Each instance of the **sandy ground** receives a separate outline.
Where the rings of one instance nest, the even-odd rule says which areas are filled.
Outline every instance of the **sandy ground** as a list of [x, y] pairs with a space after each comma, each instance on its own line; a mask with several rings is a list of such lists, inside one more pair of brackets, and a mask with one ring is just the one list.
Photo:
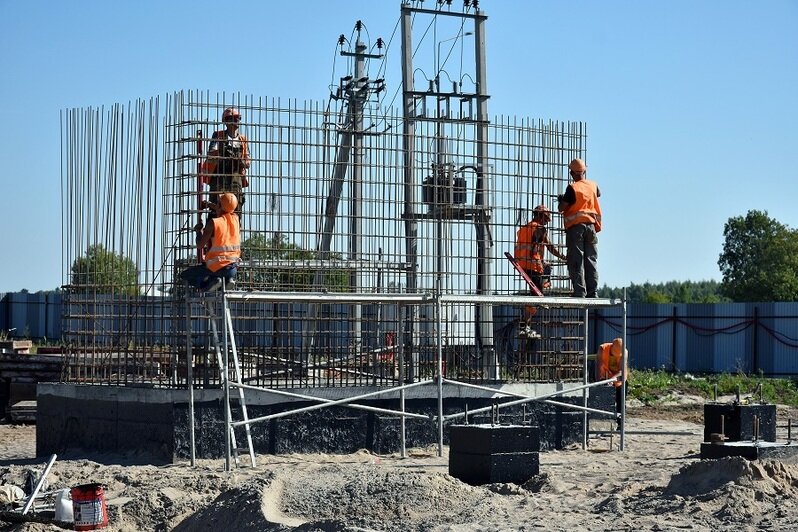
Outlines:
[[[117, 465], [104, 465], [88, 460], [57, 460], [48, 478], [51, 490], [95, 481], [107, 485], [111, 530], [245, 531], [250, 530], [396, 531], [599, 530], [798, 530], [798, 465], [773, 461], [749, 462], [740, 458], [701, 462], [698, 456], [703, 429], [700, 425], [679, 419], [653, 419], [645, 414], [629, 418], [625, 452], [617, 451], [618, 438], [593, 438], [587, 452], [580, 447], [540, 454], [541, 474], [523, 485], [502, 484], [474, 487], [448, 476], [447, 456], [438, 457], [435, 448], [413, 449], [405, 460], [397, 456], [377, 456], [364, 451], [349, 455], [261, 455], [257, 468], [243, 468], [226, 475], [222, 461], [201, 461], [195, 469], [184, 463], [162, 467], [122, 465], [125, 457], [117, 457]], [[43, 460], [34, 458], [35, 427], [0, 425], [0, 483], [22, 484], [26, 469], [43, 469]], [[0, 523], [0, 530], [44, 531], [61, 529], [43, 523]]]

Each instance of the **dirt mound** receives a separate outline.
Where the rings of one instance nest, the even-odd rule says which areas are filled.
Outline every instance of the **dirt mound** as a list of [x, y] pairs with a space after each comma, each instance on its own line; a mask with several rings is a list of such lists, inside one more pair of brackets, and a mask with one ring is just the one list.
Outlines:
[[486, 490], [467, 485], [443, 473], [432, 473], [420, 471], [386, 470], [377, 465], [365, 464], [356, 465], [328, 464], [300, 478], [287, 476], [280, 479], [283, 485], [279, 512], [286, 515], [299, 516], [311, 523], [324, 520], [346, 523], [352, 526], [385, 530], [404, 530], [418, 528], [433, 515], [437, 515], [439, 522], [448, 522], [473, 508], [486, 497], [497, 496]]
[[559, 479], [548, 473], [542, 473], [532, 478], [522, 485], [522, 488], [527, 491], [533, 493], [562, 493], [569, 488]]
[[620, 497], [620, 490], [595, 507], [598, 512], [611, 512], [617, 515], [660, 516], [677, 521], [689, 517], [693, 522], [710, 523], [744, 523], [756, 528], [796, 529], [798, 519], [794, 502], [798, 496], [798, 467], [777, 461], [749, 461], [738, 456], [716, 460], [704, 460], [684, 465], [670, 480], [663, 490], [650, 485], [628, 498]]
[[704, 460], [684, 466], [677, 474], [673, 476], [664, 493], [666, 495], [699, 496], [711, 493], [731, 483], [736, 486], [753, 489], [763, 495], [771, 495], [798, 494], [798, 470], [795, 466], [769, 460], [754, 462], [739, 457], [730, 457], [717, 460]]
[[174, 530], [179, 531], [203, 531], [234, 530], [239, 531], [284, 530], [282, 526], [268, 521], [263, 511], [263, 495], [271, 483], [271, 475], [250, 480], [237, 487], [225, 491], [203, 509], [195, 513], [180, 523]]

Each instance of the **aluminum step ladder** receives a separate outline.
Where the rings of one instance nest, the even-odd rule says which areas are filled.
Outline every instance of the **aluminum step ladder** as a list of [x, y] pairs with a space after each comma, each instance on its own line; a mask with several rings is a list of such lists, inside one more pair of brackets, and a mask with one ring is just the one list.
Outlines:
[[[247, 450], [250, 460], [251, 466], [256, 468], [256, 461], [249, 422], [244, 424], [247, 447], [238, 448], [234, 422], [232, 416], [231, 395], [231, 388], [235, 388], [238, 392], [236, 397], [241, 410], [242, 421], [247, 422], [249, 418], [244, 394], [241, 368], [235, 338], [231, 314], [223, 288], [221, 292], [214, 296], [206, 297], [203, 301], [211, 327], [213, 344], [222, 380], [222, 386], [224, 391], [225, 415], [225, 422], [227, 426], [226, 459], [226, 468], [229, 469], [229, 461], [231, 453], [237, 467], [241, 467], [241, 453]], [[233, 372], [232, 379], [229, 373], [229, 359], [226, 363], [225, 352], [232, 354]], [[222, 320], [224, 334], [220, 336], [218, 321]], [[215, 308], [220, 303], [222, 307], [222, 316], [218, 315]]]

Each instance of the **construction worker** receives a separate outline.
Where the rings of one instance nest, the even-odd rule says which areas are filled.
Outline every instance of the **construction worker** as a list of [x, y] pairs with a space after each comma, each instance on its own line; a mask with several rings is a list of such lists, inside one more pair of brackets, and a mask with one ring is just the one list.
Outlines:
[[[550, 253], [564, 261], [566, 257], [549, 241], [546, 226], [551, 220], [551, 212], [543, 205], [539, 205], [533, 209], [533, 219], [517, 230], [517, 235], [514, 254], [518, 264], [527, 274], [541, 292], [550, 286], [551, 265], [544, 261], [544, 249], [548, 249]], [[523, 311], [522, 318], [519, 328], [519, 336], [526, 337], [531, 339], [540, 338], [539, 333], [532, 329], [531, 324], [533, 318], [538, 309], [532, 306], [526, 306]]]
[[239, 218], [235, 211], [238, 205], [237, 197], [230, 192], [219, 195], [219, 206], [214, 205], [215, 216], [209, 220], [205, 226], [200, 221], [195, 227], [197, 248], [203, 250], [210, 244], [206, 254], [204, 264], [192, 266], [181, 273], [181, 277], [190, 285], [205, 291], [214, 291], [220, 288], [224, 279], [227, 284], [228, 288], [233, 288], [237, 269], [237, 265], [240, 259], [240, 233]]
[[214, 204], [218, 204], [218, 195], [228, 192], [234, 193], [238, 201], [237, 213], [240, 214], [240, 210], [245, 201], [242, 189], [248, 187], [247, 171], [250, 166], [247, 137], [239, 132], [241, 113], [234, 107], [227, 107], [222, 114], [222, 121], [226, 129], [215, 131], [212, 136], [208, 151], [208, 156], [201, 169], [203, 181], [210, 185], [209, 201]]
[[[624, 353], [623, 340], [620, 338], [615, 338], [612, 342], [601, 344], [596, 355], [596, 381], [620, 377], [623, 373], [624, 381], [628, 380], [628, 351], [626, 351], [627, 363], [625, 372], [621, 371], [622, 364]], [[616, 412], [621, 413], [621, 403], [623, 395], [623, 381], [619, 379], [610, 384], [615, 387], [615, 394]]]
[[568, 186], [564, 194], [558, 196], [558, 210], [562, 212], [566, 232], [567, 262], [574, 297], [597, 297], [598, 282], [597, 261], [597, 234], [601, 229], [601, 211], [599, 203], [600, 191], [596, 183], [586, 179], [587, 166], [582, 159], [572, 159], [568, 166], [573, 183]]

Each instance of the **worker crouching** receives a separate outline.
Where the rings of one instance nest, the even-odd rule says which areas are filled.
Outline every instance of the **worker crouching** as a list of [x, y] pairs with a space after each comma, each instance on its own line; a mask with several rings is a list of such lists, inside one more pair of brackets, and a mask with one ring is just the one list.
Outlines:
[[237, 197], [231, 193], [224, 193], [219, 196], [219, 204], [213, 206], [217, 217], [209, 219], [205, 227], [200, 221], [195, 227], [197, 248], [201, 251], [208, 247], [203, 264], [192, 266], [181, 273], [180, 277], [190, 285], [205, 291], [212, 291], [222, 287], [223, 279], [229, 288], [233, 287], [240, 257], [240, 233], [239, 218], [235, 211], [238, 205]]

